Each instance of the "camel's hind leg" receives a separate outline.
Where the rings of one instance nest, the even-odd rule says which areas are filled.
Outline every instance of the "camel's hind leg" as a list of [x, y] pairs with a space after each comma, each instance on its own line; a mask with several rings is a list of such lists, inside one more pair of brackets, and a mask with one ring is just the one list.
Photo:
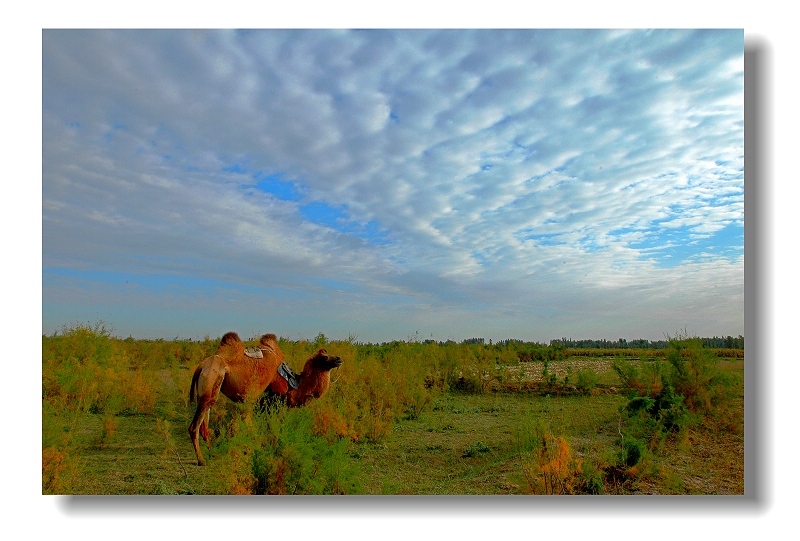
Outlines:
[[205, 423], [206, 426], [202, 433], [204, 439], [208, 442], [208, 436], [207, 423], [208, 415], [211, 405], [204, 397], [199, 397], [197, 407], [192, 421], [189, 427], [189, 432], [197, 457], [199, 466], [203, 466], [205, 462], [200, 449], [198, 436]]
[[189, 432], [198, 460], [198, 465], [203, 466], [205, 462], [201, 452], [198, 439], [200, 434], [207, 443], [209, 443], [209, 450], [211, 449], [210, 444], [208, 426], [210, 414], [210, 410], [215, 404], [225, 377], [224, 372], [215, 374], [213, 370], [210, 371], [211, 375], [204, 369], [198, 373], [196, 382], [197, 388], [197, 407], [192, 421], [189, 427]]
[[200, 434], [207, 443], [210, 451], [211, 447], [209, 436], [209, 423], [211, 408], [209, 407], [206, 411], [200, 427]]

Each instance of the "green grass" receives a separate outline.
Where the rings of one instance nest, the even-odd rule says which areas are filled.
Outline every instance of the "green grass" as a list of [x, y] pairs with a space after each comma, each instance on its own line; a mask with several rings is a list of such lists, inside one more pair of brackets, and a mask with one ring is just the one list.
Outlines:
[[[453, 393], [445, 395], [417, 419], [399, 421], [389, 436], [379, 443], [353, 443], [350, 449], [350, 458], [360, 478], [364, 494], [518, 494], [523, 490], [515, 432], [523, 416], [542, 420], [556, 433], [562, 434], [572, 443], [577, 457], [588, 456], [614, 445], [619, 406], [625, 403], [624, 397], [617, 395], [553, 397], [502, 393], [471, 395]], [[104, 444], [95, 443], [102, 428], [102, 415], [85, 414], [80, 418], [76, 437], [80, 450], [81, 475], [73, 488], [72, 494], [208, 494], [213, 486], [208, 467], [198, 467], [186, 430], [188, 412], [185, 418], [169, 421], [169, 442], [154, 415], [119, 416], [115, 433]], [[695, 444], [664, 458], [662, 480], [643, 481], [629, 492], [692, 493], [735, 493], [742, 484], [743, 467], [736, 467], [737, 475], [731, 476], [731, 464], [717, 462], [712, 453], [715, 444], [694, 432]], [[216, 453], [212, 450], [209, 457], [212, 462]]]
[[[470, 494], [520, 494], [523, 488], [515, 432], [523, 416], [543, 420], [554, 433], [562, 434], [570, 441], [577, 457], [597, 455], [602, 449], [612, 448], [619, 436], [617, 430], [618, 408], [627, 401], [620, 395], [548, 397], [522, 394], [492, 393], [473, 395], [450, 393], [439, 398], [430, 411], [423, 412], [416, 420], [400, 420], [385, 439], [377, 443], [362, 442], [350, 444], [350, 458], [366, 494], [443, 495]], [[96, 443], [102, 428], [102, 415], [84, 414], [78, 423], [76, 441], [80, 449], [81, 472], [70, 493], [75, 494], [209, 494], [214, 490], [209, 467], [198, 467], [186, 428], [189, 416], [187, 411], [184, 417], [170, 420], [168, 441], [155, 415], [119, 416], [116, 430], [105, 443]], [[658, 456], [657, 472], [626, 487], [624, 493], [743, 494], [743, 437], [731, 435], [710, 435], [694, 429]], [[207, 458], [213, 461], [216, 455], [214, 448]]]
[[[187, 430], [193, 410], [185, 401], [193, 367], [214, 347], [215, 342], [150, 342], [112, 339], [105, 331], [80, 327], [57, 337], [43, 337], [42, 427], [43, 493], [78, 494], [205, 494], [254, 491], [253, 471], [264, 491], [281, 493], [299, 491], [374, 494], [517, 494], [552, 490], [554, 475], [558, 490], [568, 493], [653, 494], [744, 494], [743, 391], [743, 360], [733, 357], [711, 362], [719, 373], [716, 394], [707, 394], [713, 409], [677, 432], [652, 434], [637, 428], [623, 409], [629, 400], [610, 356], [570, 355], [548, 361], [519, 362], [512, 347], [406, 344], [400, 343], [377, 347], [341, 342], [326, 345], [348, 360], [336, 373], [330, 393], [302, 409], [280, 417], [254, 416], [253, 411], [221, 397], [211, 415], [212, 451], [204, 451], [209, 466], [198, 468]], [[641, 461], [629, 464], [619, 459], [623, 433], [641, 440]], [[283, 346], [295, 361], [304, 358], [311, 344], [284, 342]], [[644, 367], [640, 356], [622, 360], [633, 367]]]
[[587, 442], [612, 439], [613, 435], [603, 428], [616, 414], [617, 408], [624, 401], [620, 396], [547, 398], [518, 394], [497, 393], [477, 395], [448, 394], [437, 402], [432, 411], [425, 412], [417, 420], [400, 422], [384, 443], [356, 447], [357, 459], [363, 467], [362, 481], [366, 492], [372, 494], [515, 494], [520, 492], [520, 468], [515, 432], [522, 415], [540, 417], [554, 427], [560, 427]]
[[101, 419], [99, 415], [85, 414], [80, 420], [77, 439], [79, 445], [85, 445], [80, 453], [81, 476], [75, 482], [73, 494], [117, 494], [121, 495], [144, 494], [172, 495], [179, 494], [201, 494], [207, 492], [204, 468], [197, 467], [186, 427], [183, 423], [169, 423], [170, 442], [160, 430], [157, 417], [150, 415], [139, 415], [119, 417], [116, 431], [104, 444], [93, 443], [93, 434], [101, 431]]

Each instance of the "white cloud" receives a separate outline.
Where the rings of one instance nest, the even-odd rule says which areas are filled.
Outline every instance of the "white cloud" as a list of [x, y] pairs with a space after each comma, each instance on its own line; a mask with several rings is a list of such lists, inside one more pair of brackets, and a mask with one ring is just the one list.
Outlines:
[[[737, 32], [682, 32], [382, 31], [144, 32], [46, 31], [43, 36], [43, 267], [72, 267], [141, 273], [158, 272], [223, 280], [235, 287], [267, 280], [286, 288], [304, 288], [316, 278], [337, 279], [374, 295], [377, 310], [388, 291], [405, 299], [408, 307], [458, 310], [457, 321], [486, 320], [488, 314], [517, 313], [520, 334], [526, 319], [560, 311], [563, 298], [577, 306], [631, 296], [646, 311], [645, 292], [670, 287], [696, 292], [713, 282], [737, 303], [743, 288], [743, 262], [729, 259], [728, 246], [665, 269], [656, 266], [658, 253], [634, 246], [687, 243], [743, 221], [742, 42]], [[288, 200], [242, 187], [258, 172], [294, 182], [300, 200]], [[338, 223], [305, 220], [301, 207], [315, 200], [343, 212]], [[352, 228], [369, 222], [384, 231], [381, 244]], [[675, 318], [697, 298], [685, 293], [674, 301]], [[589, 309], [564, 315], [562, 324], [596, 316]], [[660, 239], [667, 230], [680, 232], [682, 238]], [[481, 299], [481, 308], [468, 309], [471, 299]]]

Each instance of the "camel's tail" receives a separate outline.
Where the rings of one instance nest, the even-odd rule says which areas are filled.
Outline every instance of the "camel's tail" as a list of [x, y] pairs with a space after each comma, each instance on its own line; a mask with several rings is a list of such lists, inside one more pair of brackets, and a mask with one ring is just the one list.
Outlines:
[[189, 394], [189, 404], [193, 403], [196, 394], [197, 384], [203, 366], [201, 363], [196, 369], [193, 375], [190, 387]]

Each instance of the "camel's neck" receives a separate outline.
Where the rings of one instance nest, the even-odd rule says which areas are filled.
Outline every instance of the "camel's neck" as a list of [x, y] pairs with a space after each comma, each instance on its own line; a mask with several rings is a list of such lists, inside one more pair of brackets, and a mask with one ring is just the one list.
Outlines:
[[326, 391], [329, 385], [330, 377], [330, 371], [321, 371], [323, 372], [305, 368], [301, 374], [300, 379], [300, 391], [306, 394], [311, 394], [317, 396]]
[[301, 380], [299, 388], [289, 391], [289, 404], [292, 406], [299, 406], [305, 404], [308, 400], [322, 396], [328, 389], [330, 379], [330, 375], [329, 371], [321, 371], [315, 370], [307, 365], [302, 372], [300, 376]]

